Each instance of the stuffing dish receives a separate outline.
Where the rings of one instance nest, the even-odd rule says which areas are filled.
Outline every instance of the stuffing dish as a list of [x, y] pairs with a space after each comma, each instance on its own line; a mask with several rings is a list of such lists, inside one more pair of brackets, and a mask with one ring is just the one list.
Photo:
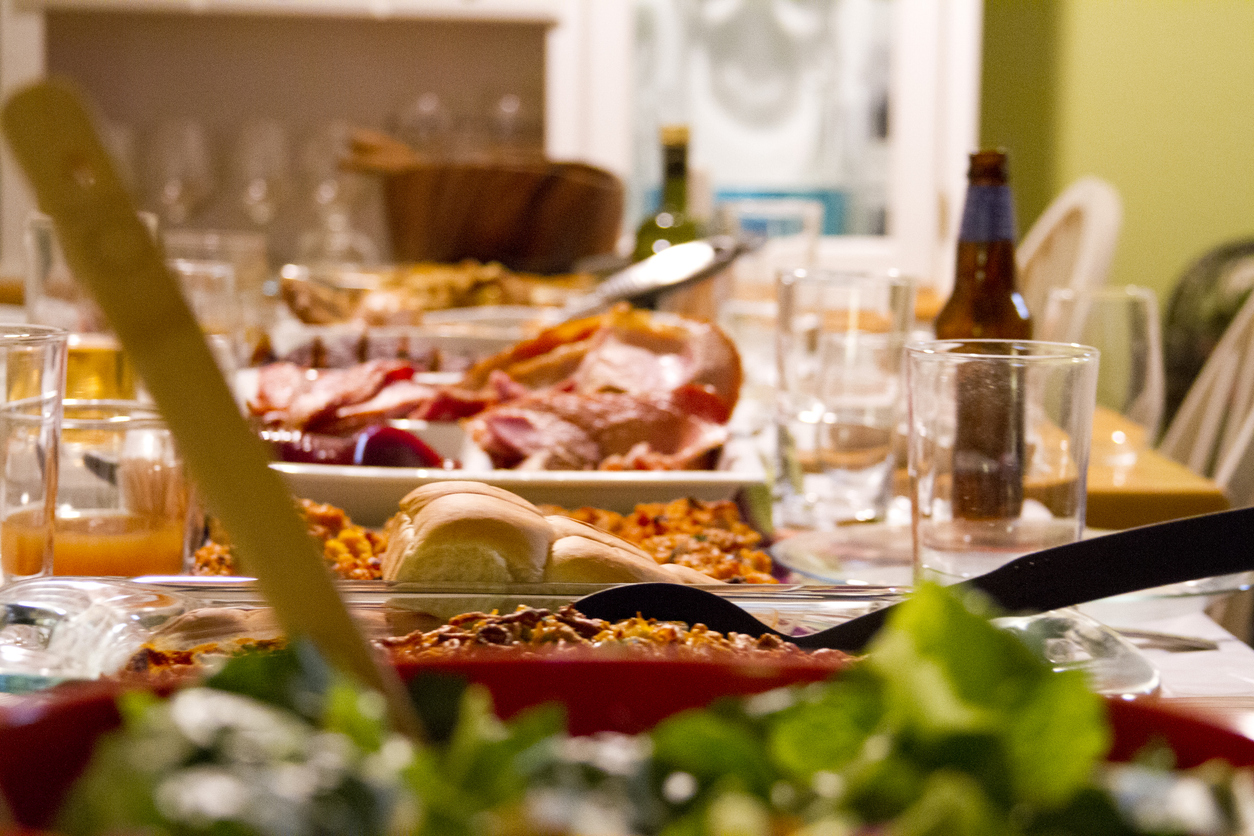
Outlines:
[[[568, 510], [550, 506], [537, 507], [506, 491], [479, 483], [450, 480], [421, 487], [408, 495], [384, 533], [358, 526], [340, 508], [303, 499], [297, 503], [311, 534], [322, 542], [324, 559], [334, 575], [343, 580], [392, 580], [426, 582], [623, 582], [653, 580], [695, 583], [776, 583], [771, 558], [758, 548], [762, 537], [743, 521], [735, 503], [691, 500], [643, 504], [627, 515], [590, 508]], [[193, 575], [240, 575], [226, 532], [212, 531], [207, 542], [194, 553]]]

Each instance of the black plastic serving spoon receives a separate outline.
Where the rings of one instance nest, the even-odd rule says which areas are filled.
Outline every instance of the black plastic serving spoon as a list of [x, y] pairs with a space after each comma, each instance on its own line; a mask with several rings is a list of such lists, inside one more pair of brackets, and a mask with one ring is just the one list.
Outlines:
[[[963, 582], [958, 586], [981, 591], [1010, 614], [1043, 612], [1158, 586], [1245, 571], [1254, 570], [1254, 508], [1244, 508], [1140, 527], [1053, 547], [1022, 556], [993, 571]], [[640, 615], [649, 618], [699, 623], [719, 632], [737, 632], [755, 635], [774, 633], [806, 649], [830, 648], [853, 652], [860, 651], [885, 622], [896, 604], [859, 616], [839, 625], [807, 635], [788, 636], [770, 628], [743, 609], [719, 595], [697, 587], [664, 583], [623, 585], [594, 593], [575, 602], [575, 607], [586, 616], [615, 621]]]

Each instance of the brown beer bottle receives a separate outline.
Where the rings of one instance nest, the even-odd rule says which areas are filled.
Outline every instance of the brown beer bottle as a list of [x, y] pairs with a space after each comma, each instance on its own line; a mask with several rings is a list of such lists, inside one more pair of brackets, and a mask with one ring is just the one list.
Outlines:
[[[939, 339], [1031, 339], [1032, 323], [1025, 301], [1016, 286], [1015, 223], [1012, 195], [1007, 180], [1005, 152], [986, 150], [970, 155], [969, 182], [959, 238], [954, 291], [935, 321]], [[974, 520], [1013, 519], [1021, 514], [1025, 460], [1025, 382], [1023, 369], [982, 363], [975, 359], [958, 369], [952, 496], [953, 517]]]
[[936, 318], [935, 329], [938, 339], [992, 338], [997, 339], [1031, 339], [1032, 321], [1023, 296], [1017, 288], [1015, 254], [1015, 218], [1012, 195], [1007, 178], [1007, 156], [1002, 150], [983, 150], [970, 155], [968, 186], [958, 244], [954, 291]]

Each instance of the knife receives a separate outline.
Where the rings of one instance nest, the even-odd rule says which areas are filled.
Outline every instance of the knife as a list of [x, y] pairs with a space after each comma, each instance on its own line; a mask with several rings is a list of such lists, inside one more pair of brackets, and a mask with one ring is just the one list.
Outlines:
[[[961, 589], [976, 590], [990, 597], [1001, 609], [1011, 614], [1039, 613], [1163, 585], [1254, 570], [1254, 508], [1242, 508], [1130, 529], [1048, 548], [1019, 557], [995, 570], [956, 585]], [[730, 601], [702, 588], [660, 583], [622, 586], [591, 594], [574, 603], [577, 610], [590, 617], [614, 620], [641, 615], [647, 618], [702, 623], [715, 631], [754, 634], [774, 633], [802, 647], [860, 651], [892, 615], [896, 603], [824, 630], [801, 636], [790, 636], [773, 630]]]
[[254, 576], [288, 636], [311, 639], [332, 664], [385, 695], [394, 725], [414, 737], [421, 736], [421, 723], [393, 669], [379, 665], [339, 597], [315, 540], [311, 537], [279, 475], [268, 467], [268, 451], [244, 421], [178, 285], [165, 266], [162, 252], [140, 219], [97, 135], [78, 93], [66, 82], [50, 81], [26, 87], [9, 98], [0, 117], [10, 146], [34, 188], [40, 208], [52, 218], [68, 265], [78, 281], [91, 291], [169, 425], [198, 488], [230, 532], [239, 559]]

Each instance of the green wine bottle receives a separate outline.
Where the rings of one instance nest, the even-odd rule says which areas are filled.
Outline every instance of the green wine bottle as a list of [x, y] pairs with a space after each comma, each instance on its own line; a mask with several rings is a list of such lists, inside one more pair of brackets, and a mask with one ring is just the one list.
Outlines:
[[674, 244], [695, 240], [701, 234], [697, 223], [687, 212], [687, 153], [690, 129], [685, 125], [669, 125], [661, 128], [660, 135], [663, 152], [664, 177], [661, 200], [657, 212], [644, 220], [638, 228], [633, 260], [640, 261]]

